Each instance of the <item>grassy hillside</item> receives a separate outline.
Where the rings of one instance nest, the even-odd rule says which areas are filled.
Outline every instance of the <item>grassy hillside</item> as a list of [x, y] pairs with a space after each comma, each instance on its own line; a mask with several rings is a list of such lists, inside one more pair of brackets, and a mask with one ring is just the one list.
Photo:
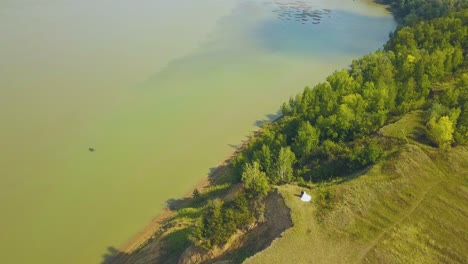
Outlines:
[[[405, 138], [408, 143], [387, 159], [356, 175], [346, 177], [321, 187], [313, 188], [312, 193], [315, 203], [302, 203], [297, 196], [302, 189], [295, 185], [280, 186], [279, 189], [291, 210], [294, 227], [288, 230], [267, 249], [248, 259], [245, 263], [468, 263], [468, 257], [468, 179], [468, 147], [457, 147], [447, 151], [435, 149], [414, 140], [418, 134], [420, 112], [412, 112], [399, 121], [382, 129], [381, 134], [388, 137]], [[323, 193], [330, 193], [330, 198], [326, 199]]]

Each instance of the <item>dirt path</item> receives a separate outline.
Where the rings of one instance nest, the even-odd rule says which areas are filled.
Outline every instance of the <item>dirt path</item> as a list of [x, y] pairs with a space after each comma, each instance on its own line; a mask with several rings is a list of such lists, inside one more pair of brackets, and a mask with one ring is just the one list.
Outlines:
[[402, 217], [392, 225], [387, 228], [381, 232], [379, 236], [371, 242], [371, 244], [364, 249], [360, 255], [358, 263], [362, 263], [367, 254], [381, 241], [383, 237], [389, 233], [393, 229], [407, 219], [419, 206], [425, 198], [428, 193], [436, 186], [440, 183], [442, 182], [442, 179], [431, 184], [422, 194], [418, 199]]

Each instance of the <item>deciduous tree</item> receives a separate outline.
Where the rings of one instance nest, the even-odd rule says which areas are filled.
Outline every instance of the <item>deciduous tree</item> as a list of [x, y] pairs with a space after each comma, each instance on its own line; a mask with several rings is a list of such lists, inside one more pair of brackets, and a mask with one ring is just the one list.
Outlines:
[[443, 116], [437, 121], [435, 117], [431, 118], [427, 124], [429, 138], [439, 147], [449, 147], [453, 140], [454, 127], [452, 122], [448, 116]]
[[266, 195], [269, 191], [270, 187], [268, 183], [268, 179], [265, 172], [261, 171], [260, 166], [258, 162], [254, 161], [253, 163], [249, 163], [245, 165], [244, 170], [242, 174], [242, 182], [243, 182], [247, 192], [250, 197], [262, 197]]

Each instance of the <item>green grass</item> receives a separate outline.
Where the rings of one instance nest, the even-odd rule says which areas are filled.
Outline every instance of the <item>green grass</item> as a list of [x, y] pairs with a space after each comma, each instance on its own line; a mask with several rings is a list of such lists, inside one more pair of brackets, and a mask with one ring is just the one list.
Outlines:
[[[458, 147], [448, 151], [438, 150], [413, 141], [417, 138], [415, 133], [420, 127], [420, 112], [413, 112], [396, 123], [382, 129], [382, 135], [403, 139], [400, 132], [402, 128], [407, 128], [409, 141], [400, 151], [362, 173], [340, 182], [330, 183], [327, 187], [332, 196], [327, 207], [320, 203], [302, 203], [296, 195], [300, 193], [301, 188], [295, 185], [280, 186], [279, 189], [291, 211], [294, 227], [288, 230], [268, 248], [248, 259], [245, 263], [468, 263], [468, 174], [468, 147]], [[312, 192], [313, 199], [317, 197], [318, 188], [314, 188]]]
[[380, 129], [380, 133], [385, 136], [398, 139], [407, 140], [405, 141], [413, 140], [417, 140], [421, 138], [425, 128], [422, 124], [422, 111], [414, 111], [402, 117], [401, 119], [394, 123], [386, 126]]
[[176, 229], [171, 232], [167, 235], [165, 237], [161, 242], [162, 247], [160, 251], [162, 252], [160, 258], [161, 260], [165, 260], [161, 263], [176, 263], [179, 257], [183, 252], [190, 244], [188, 238], [191, 232], [189, 226], [184, 228]]

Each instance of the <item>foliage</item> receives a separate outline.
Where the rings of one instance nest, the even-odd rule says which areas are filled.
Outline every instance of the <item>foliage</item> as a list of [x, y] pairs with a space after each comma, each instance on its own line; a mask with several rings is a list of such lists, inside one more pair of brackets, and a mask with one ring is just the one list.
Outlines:
[[450, 120], [448, 116], [443, 116], [438, 120], [434, 117], [432, 117], [427, 124], [428, 132], [430, 138], [437, 146], [442, 147], [446, 147], [450, 146], [450, 145], [453, 140], [453, 136], [454, 130], [452, 121]]
[[196, 199], [196, 200], [200, 198], [201, 196], [201, 194], [198, 189], [194, 189], [193, 194], [192, 194], [194, 199]]
[[252, 164], [249, 163], [245, 165], [244, 171], [242, 174], [242, 181], [246, 190], [246, 191], [251, 198], [259, 196], [260, 197], [266, 196], [266, 195], [270, 189], [270, 187], [268, 183], [268, 179], [265, 172], [261, 171], [259, 163], [254, 161]]
[[280, 150], [278, 159], [275, 168], [272, 180], [273, 183], [287, 183], [292, 181], [293, 179], [293, 165], [296, 160], [296, 158], [294, 154], [289, 147], [283, 148], [283, 146]]
[[209, 201], [202, 215], [194, 229], [191, 238], [194, 243], [205, 249], [210, 249], [215, 246], [220, 246], [227, 242], [229, 238], [233, 235], [236, 230], [244, 228], [254, 220], [254, 213], [249, 207], [249, 203], [247, 197], [241, 193], [228, 203], [218, 199]]
[[295, 154], [300, 157], [307, 158], [310, 153], [316, 148], [319, 142], [320, 135], [320, 131], [312, 126], [309, 122], [303, 121], [299, 126], [297, 133], [297, 135], [294, 139], [292, 146], [292, 150], [293, 148]]
[[391, 4], [392, 10], [395, 16], [400, 22], [408, 24], [413, 24], [421, 20], [427, 20], [436, 18], [441, 17], [447, 15], [451, 11], [455, 10], [459, 10], [468, 6], [467, 2], [463, 0], [383, 0], [382, 2], [386, 4]]
[[186, 227], [187, 228], [178, 229], [169, 233], [164, 239], [161, 244], [161, 254], [160, 259], [166, 260], [166, 263], [177, 261], [178, 258], [183, 252], [190, 244], [190, 240], [188, 238], [191, 232], [190, 228]]
[[319, 211], [316, 213], [321, 214], [325, 211], [331, 209], [332, 205], [332, 197], [333, 199], [332, 193], [330, 190], [330, 188], [323, 184], [318, 187], [316, 191], [316, 195], [314, 198], [314, 202], [317, 207]]

